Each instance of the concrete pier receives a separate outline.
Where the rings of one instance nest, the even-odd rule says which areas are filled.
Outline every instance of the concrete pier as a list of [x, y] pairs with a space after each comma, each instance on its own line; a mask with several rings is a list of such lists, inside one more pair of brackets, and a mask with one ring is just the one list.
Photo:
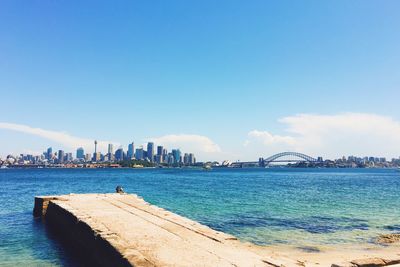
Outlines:
[[285, 259], [257, 254], [249, 245], [239, 241], [233, 236], [217, 231], [193, 221], [155, 206], [151, 205], [135, 195], [123, 194], [72, 194], [68, 195], [35, 197], [34, 215], [43, 217], [48, 225], [54, 229], [61, 235], [70, 240], [74, 246], [84, 250], [86, 254], [99, 266], [299, 266], [296, 262]]

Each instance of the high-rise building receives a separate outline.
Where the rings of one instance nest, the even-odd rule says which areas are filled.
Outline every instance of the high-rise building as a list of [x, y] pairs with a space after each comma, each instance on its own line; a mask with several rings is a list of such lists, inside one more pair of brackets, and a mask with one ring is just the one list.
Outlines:
[[172, 152], [174, 159], [174, 163], [181, 163], [181, 151], [178, 149], [173, 149]]
[[63, 150], [59, 150], [58, 153], [58, 163], [63, 163], [64, 161], [64, 159], [65, 155]]
[[152, 142], [148, 142], [147, 147], [147, 156], [152, 163], [154, 160], [154, 143]]
[[90, 161], [92, 158], [91, 154], [89, 153], [88, 152], [85, 156], [85, 161]]
[[50, 160], [51, 160], [53, 156], [52, 147], [49, 147], [47, 150], [47, 159]]
[[172, 153], [168, 153], [166, 157], [166, 160], [165, 160], [167, 164], [171, 165], [175, 163], [175, 161], [174, 157]]
[[124, 152], [123, 148], [120, 148], [116, 150], [115, 155], [115, 159], [116, 161], [120, 161], [124, 160]]
[[91, 159], [95, 162], [97, 162], [101, 161], [101, 153], [99, 152], [97, 152], [93, 154], [93, 159]]
[[163, 150], [164, 152], [163, 146], [157, 146], [157, 150], [156, 161], [158, 163], [163, 163], [164, 161]]
[[71, 162], [73, 160], [72, 153], [66, 153], [65, 158], [65, 159], [67, 162]]
[[163, 146], [157, 146], [157, 155], [162, 155], [163, 153]]
[[108, 144], [108, 152], [109, 154], [113, 154], [114, 153], [113, 144]]
[[76, 154], [76, 158], [79, 159], [84, 159], [85, 157], [84, 149], [81, 147], [77, 149]]
[[187, 153], [185, 153], [183, 158], [183, 162], [185, 165], [189, 165], [189, 154]]
[[135, 158], [138, 160], [143, 160], [144, 158], [144, 153], [143, 148], [137, 148], [135, 152]]
[[196, 163], [196, 159], [193, 153], [190, 153], [189, 156], [189, 165], [194, 165]]
[[113, 161], [114, 159], [114, 153], [113, 144], [108, 144], [108, 150], [107, 157], [109, 161]]
[[127, 155], [128, 159], [133, 159], [135, 157], [134, 152], [135, 151], [134, 148], [134, 142], [130, 143], [128, 146], [128, 150]]

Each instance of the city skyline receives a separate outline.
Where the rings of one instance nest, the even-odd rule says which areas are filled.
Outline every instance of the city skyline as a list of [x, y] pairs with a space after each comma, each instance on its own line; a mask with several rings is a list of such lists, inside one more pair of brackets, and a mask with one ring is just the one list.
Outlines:
[[10, 154], [3, 158], [0, 157], [0, 165], [5, 164], [10, 164], [14, 166], [33, 165], [40, 166], [49, 164], [56, 166], [60, 164], [105, 163], [119, 163], [125, 161], [147, 162], [160, 165], [175, 166], [192, 166], [196, 164], [196, 158], [194, 154], [189, 152], [183, 152], [178, 148], [172, 148], [171, 151], [161, 145], [157, 145], [155, 151], [155, 145], [152, 141], [147, 143], [147, 148], [145, 151], [144, 146], [140, 146], [135, 149], [134, 142], [128, 143], [126, 151], [121, 145], [114, 151], [114, 144], [108, 144], [107, 150], [106, 154], [97, 147], [99, 141], [95, 140], [93, 141], [94, 149], [94, 153], [85, 153], [85, 149], [81, 147], [76, 148], [75, 153], [66, 151], [61, 149], [53, 151], [53, 147], [48, 147], [43, 153], [29, 154]]
[[95, 138], [99, 141], [99, 148], [106, 150], [108, 143], [128, 144], [133, 135], [140, 145], [149, 141], [194, 152], [200, 160], [252, 160], [282, 151], [300, 151], [311, 155], [335, 158], [350, 154], [398, 157], [400, 153], [400, 110], [397, 105], [400, 94], [400, 34], [399, 1], [393, 1], [338, 1], [332, 2], [310, 1], [303, 3], [253, 1], [249, 3], [226, 1], [205, 1], [194, 3], [176, 1], [108, 3], [55, 2], [46, 1], [22, 3], [4, 0], [0, 4], [0, 89], [3, 116], [0, 120], [0, 155], [38, 152], [48, 144], [66, 150], [82, 145], [87, 151]]

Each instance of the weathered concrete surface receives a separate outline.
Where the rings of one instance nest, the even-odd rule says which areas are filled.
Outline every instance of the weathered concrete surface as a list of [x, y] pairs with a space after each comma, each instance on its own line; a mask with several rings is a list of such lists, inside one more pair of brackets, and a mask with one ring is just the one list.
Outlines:
[[297, 262], [284, 258], [278, 258], [257, 254], [247, 245], [239, 241], [233, 236], [213, 230], [203, 225], [160, 208], [149, 204], [142, 199], [134, 195], [122, 194], [88, 194], [76, 195], [35, 197], [34, 215], [44, 217], [49, 226], [71, 241], [74, 245], [85, 250], [91, 258], [95, 260], [98, 265], [107, 266], [298, 266]]

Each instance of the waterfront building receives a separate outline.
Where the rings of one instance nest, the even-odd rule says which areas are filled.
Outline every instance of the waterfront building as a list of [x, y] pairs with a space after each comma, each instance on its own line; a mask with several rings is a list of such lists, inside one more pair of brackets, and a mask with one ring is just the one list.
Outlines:
[[162, 155], [155, 155], [155, 162], [159, 164], [163, 163], [163, 160]]
[[108, 144], [107, 158], [109, 161], [113, 161], [114, 159], [114, 151], [113, 144]]
[[180, 163], [182, 162], [181, 157], [181, 151], [178, 149], [173, 149], [172, 152], [172, 154], [174, 158], [174, 163]]
[[143, 160], [144, 158], [144, 153], [143, 148], [137, 148], [135, 152], [135, 158], [138, 160]]
[[128, 159], [133, 159], [135, 155], [134, 154], [134, 142], [132, 142], [132, 143], [128, 145], [128, 149], [127, 154]]
[[154, 160], [154, 143], [152, 142], [148, 142], [147, 147], [147, 157], [149, 158], [150, 162], [153, 162]]
[[176, 162], [175, 161], [174, 157], [172, 153], [168, 153], [166, 163], [170, 165], [172, 165]]
[[157, 146], [157, 155], [162, 155], [163, 153], [163, 149], [164, 151], [163, 146]]
[[120, 148], [116, 150], [115, 155], [115, 159], [116, 161], [120, 161], [124, 160], [124, 153], [123, 148]]
[[99, 152], [95, 152], [93, 155], [93, 161], [96, 162], [97, 162], [101, 161], [101, 153]]
[[65, 159], [67, 162], [71, 162], [73, 159], [72, 153], [66, 153], [65, 158]]
[[163, 152], [164, 150], [163, 146], [157, 146], [157, 155], [156, 160], [157, 158], [156, 162], [159, 163], [163, 163]]
[[53, 156], [52, 147], [49, 147], [47, 150], [47, 159], [50, 160], [51, 160]]
[[185, 165], [189, 165], [189, 154], [187, 153], [185, 153], [183, 159], [184, 166]]
[[58, 153], [58, 163], [63, 163], [64, 161], [64, 159], [65, 155], [63, 150], [59, 150]]
[[190, 153], [189, 156], [189, 165], [194, 165], [196, 163], [196, 159], [193, 153]]
[[77, 149], [76, 154], [76, 158], [79, 159], [84, 159], [85, 157], [84, 149], [81, 147]]
[[90, 153], [87, 153], [85, 156], [85, 161], [90, 161], [92, 157]]

